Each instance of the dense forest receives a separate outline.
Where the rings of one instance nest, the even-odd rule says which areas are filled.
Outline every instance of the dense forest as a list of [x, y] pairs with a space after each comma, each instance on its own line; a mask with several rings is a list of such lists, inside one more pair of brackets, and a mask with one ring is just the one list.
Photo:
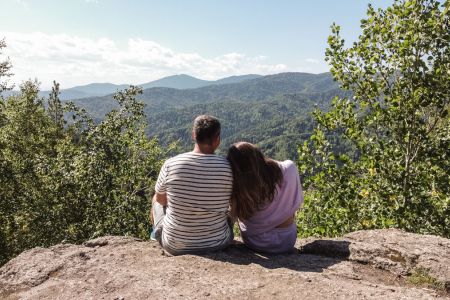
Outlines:
[[[279, 159], [296, 159], [305, 192], [305, 205], [297, 215], [299, 236], [334, 236], [355, 230], [394, 227], [414, 232], [450, 237], [450, 43], [450, 1], [420, 0], [397, 0], [389, 8], [376, 10], [369, 6], [366, 19], [361, 20], [361, 34], [351, 46], [346, 45], [340, 34], [340, 26], [333, 24], [326, 51], [326, 59], [331, 67], [329, 74], [286, 73], [254, 78], [240, 82], [187, 89], [159, 88], [142, 89], [134, 86], [110, 96], [86, 98], [68, 102], [59, 100], [59, 86], [56, 82], [48, 98], [40, 97], [38, 83], [30, 81], [23, 83], [19, 93], [0, 98], [0, 265], [27, 248], [65, 242], [79, 243], [87, 239], [107, 234], [130, 235], [148, 239], [150, 197], [161, 163], [173, 153], [189, 148], [191, 144], [189, 132], [192, 120], [199, 113], [209, 113], [217, 116], [223, 121], [223, 154], [229, 144], [242, 139], [257, 143], [269, 155]], [[8, 81], [13, 69], [8, 59], [0, 56], [0, 92], [10, 89]], [[5, 41], [0, 41], [0, 52], [6, 46]]]

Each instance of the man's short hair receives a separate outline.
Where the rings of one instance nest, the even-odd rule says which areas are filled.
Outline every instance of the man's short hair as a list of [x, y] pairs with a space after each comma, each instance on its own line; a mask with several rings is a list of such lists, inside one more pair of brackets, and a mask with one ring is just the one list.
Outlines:
[[210, 144], [220, 135], [221, 127], [220, 123], [218, 119], [212, 116], [206, 115], [199, 115], [194, 121], [193, 130], [195, 134], [196, 144]]

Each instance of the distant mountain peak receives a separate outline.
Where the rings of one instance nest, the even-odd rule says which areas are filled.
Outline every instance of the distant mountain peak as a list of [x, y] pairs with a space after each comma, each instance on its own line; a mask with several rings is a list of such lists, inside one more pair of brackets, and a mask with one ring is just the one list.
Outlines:
[[[182, 90], [183, 89], [190, 89], [199, 88], [211, 85], [217, 85], [237, 83], [262, 77], [262, 75], [252, 74], [230, 76], [216, 80], [203, 80], [187, 74], [181, 73], [183, 74], [175, 74], [156, 80], [141, 84], [139, 84], [143, 89], [156, 88], [170, 88]], [[93, 97], [99, 97], [108, 95], [114, 93], [118, 90], [124, 89], [128, 87], [128, 84], [116, 84], [105, 82], [98, 82], [96, 83], [91, 83], [84, 85], [80, 85], [65, 89], [60, 89], [60, 98], [63, 100], [69, 100]], [[46, 97], [51, 91], [41, 91], [39, 95]]]
[[239, 75], [231, 76], [216, 80], [204, 80], [185, 74], [178, 74], [169, 76], [153, 81], [139, 85], [145, 89], [157, 87], [162, 87], [180, 89], [188, 89], [199, 88], [211, 85], [215, 85], [235, 83], [257, 78], [261, 77], [263, 76], [255, 74]]

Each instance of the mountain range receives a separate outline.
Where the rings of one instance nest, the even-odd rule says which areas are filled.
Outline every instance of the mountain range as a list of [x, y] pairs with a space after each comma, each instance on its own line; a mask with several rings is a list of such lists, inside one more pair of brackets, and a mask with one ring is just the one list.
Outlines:
[[[218, 85], [242, 82], [243, 81], [263, 77], [260, 75], [252, 74], [227, 77], [213, 81], [203, 80], [185, 74], [173, 75], [138, 85], [145, 89], [159, 87], [178, 89], [191, 89], [198, 88], [210, 85]], [[99, 97], [115, 93], [116, 91], [121, 90], [129, 86], [129, 84], [96, 83], [82, 85], [60, 90], [60, 100], [69, 100], [93, 97]], [[42, 97], [48, 97], [51, 91], [40, 91], [39, 94]], [[18, 93], [14, 91], [3, 92], [3, 96], [9, 96]]]
[[[335, 96], [349, 96], [348, 92], [342, 91], [330, 73], [316, 74], [293, 72], [263, 76], [254, 74], [228, 77], [214, 81], [203, 80], [187, 75], [174, 75], [140, 85], [144, 93], [137, 98], [145, 104], [144, 111], [148, 120], [148, 136], [157, 138], [163, 146], [177, 141], [181, 151], [189, 150], [192, 144], [190, 131], [193, 119], [200, 114], [209, 114], [218, 117], [222, 123], [222, 143], [218, 153], [224, 154], [227, 148], [236, 141], [245, 140], [258, 144], [266, 154], [277, 159], [296, 159], [298, 145], [311, 135], [315, 123], [310, 113], [316, 108], [326, 110]], [[94, 83], [61, 90], [60, 98], [64, 101], [72, 100], [77, 106], [85, 108], [96, 122], [100, 122], [108, 112], [119, 106], [112, 96], [118, 90], [125, 89], [128, 85], [117, 85], [109, 83]], [[42, 91], [39, 95], [48, 97], [49, 91]]]
[[165, 77], [161, 79], [139, 85], [144, 89], [156, 87], [162, 87], [178, 89], [191, 89], [198, 88], [210, 85], [217, 85], [235, 83], [257, 78], [262, 77], [261, 75], [252, 74], [236, 76], [227, 77], [213, 81], [204, 80], [193, 77], [185, 74], [176, 75]]
[[[229, 145], [239, 140], [246, 140], [257, 144], [269, 155], [279, 159], [294, 159], [297, 152], [297, 145], [309, 137], [313, 129], [314, 123], [310, 113], [316, 108], [327, 109], [331, 103], [331, 99], [336, 95], [345, 96], [346, 92], [342, 91], [329, 73], [315, 74], [291, 72], [251, 78], [255, 75], [231, 77], [205, 86], [195, 88], [181, 89], [166, 87], [154, 87], [145, 89], [138, 99], [146, 104], [145, 111], [149, 125], [147, 131], [149, 136], [158, 138], [164, 146], [177, 140], [182, 150], [188, 150], [192, 145], [190, 132], [193, 119], [200, 114], [210, 114], [219, 118], [223, 124], [222, 137], [222, 145], [219, 151], [224, 153]], [[72, 100], [76, 105], [85, 108], [98, 123], [107, 113], [118, 106], [111, 95]], [[183, 75], [177, 75], [182, 77], [171, 78], [173, 84], [178, 79], [187, 78]]]

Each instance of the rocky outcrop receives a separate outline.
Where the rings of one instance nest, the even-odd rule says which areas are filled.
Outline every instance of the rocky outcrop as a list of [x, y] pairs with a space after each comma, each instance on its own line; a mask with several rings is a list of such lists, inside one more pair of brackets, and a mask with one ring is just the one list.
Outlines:
[[[248, 250], [242, 243], [237, 242], [227, 250], [199, 256], [187, 255], [174, 257], [165, 255], [157, 243], [126, 237], [108, 236], [89, 241], [82, 245], [61, 244], [48, 248], [35, 248], [23, 253], [0, 268], [0, 299], [229, 299], [395, 299], [429, 299], [449, 297], [450, 265], [450, 240], [434, 236], [410, 234], [397, 230], [357, 231], [337, 239], [304, 239], [298, 241], [297, 250], [290, 254], [269, 256]], [[411, 281], [412, 276], [418, 280]]]

